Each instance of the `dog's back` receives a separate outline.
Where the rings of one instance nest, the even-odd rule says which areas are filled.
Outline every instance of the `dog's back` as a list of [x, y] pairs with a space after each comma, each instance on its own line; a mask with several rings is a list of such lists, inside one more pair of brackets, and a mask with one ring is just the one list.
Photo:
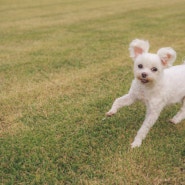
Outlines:
[[164, 70], [164, 83], [167, 96], [169, 96], [169, 103], [173, 103], [180, 102], [184, 97], [185, 99], [185, 65], [183, 64], [184, 65], [179, 65], [168, 68]]

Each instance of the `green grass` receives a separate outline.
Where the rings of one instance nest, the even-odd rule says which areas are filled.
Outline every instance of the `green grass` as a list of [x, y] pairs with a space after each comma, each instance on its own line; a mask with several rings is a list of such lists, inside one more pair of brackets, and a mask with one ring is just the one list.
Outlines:
[[1, 0], [0, 13], [0, 130], [1, 141], [0, 160], [0, 184], [39, 184], [108, 185], [166, 185], [171, 184], [182, 185], [185, 181], [185, 121], [178, 125], [169, 124], [168, 120], [179, 110], [179, 104], [166, 108], [140, 148], [131, 150], [130, 145], [144, 119], [145, 107], [139, 103], [124, 108], [114, 117], [103, 120], [105, 112], [108, 111], [114, 99], [126, 93], [133, 78], [132, 63], [128, 53], [128, 45], [134, 38], [144, 38], [150, 41], [152, 52], [156, 52], [161, 46], [172, 46], [177, 52], [178, 56], [176, 64], [181, 63], [184, 56], [185, 4], [184, 0], [167, 1], [135, 0], [131, 1], [125, 0], [96, 0], [92, 1], [78, 0], [13, 0]]

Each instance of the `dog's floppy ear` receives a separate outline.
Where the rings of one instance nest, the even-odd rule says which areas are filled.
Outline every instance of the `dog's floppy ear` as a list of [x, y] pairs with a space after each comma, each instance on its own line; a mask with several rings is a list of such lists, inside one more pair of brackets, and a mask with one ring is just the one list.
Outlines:
[[172, 66], [176, 58], [176, 52], [170, 47], [164, 47], [166, 48], [162, 48], [158, 50], [157, 54], [161, 60], [163, 66], [168, 67]]
[[149, 49], [149, 42], [147, 41], [142, 40], [138, 39], [136, 39], [132, 41], [129, 46], [130, 56], [134, 61], [139, 55], [140, 55], [144, 53], [147, 53]]

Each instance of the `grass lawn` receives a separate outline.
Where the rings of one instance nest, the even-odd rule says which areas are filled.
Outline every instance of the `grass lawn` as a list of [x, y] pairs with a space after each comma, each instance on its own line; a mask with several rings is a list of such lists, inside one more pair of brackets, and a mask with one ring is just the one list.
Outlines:
[[168, 120], [178, 111], [179, 105], [167, 107], [162, 113], [159, 119], [148, 135], [140, 148], [131, 149], [130, 145], [143, 121], [146, 108], [140, 103], [124, 108], [115, 116], [104, 120], [104, 116], [111, 106], [114, 99], [128, 92], [133, 76], [133, 61], [129, 58], [128, 45], [133, 39], [140, 38], [149, 40], [151, 47], [150, 51], [155, 52], [161, 47], [171, 46], [176, 50], [178, 55], [175, 65], [180, 64], [185, 56], [185, 0], [163, 1], [141, 0], [51, 0], [0, 0], [0, 143], [0, 184], [15, 185], [35, 184], [42, 185], [127, 185], [185, 185], [185, 121], [177, 125], [168, 124]]

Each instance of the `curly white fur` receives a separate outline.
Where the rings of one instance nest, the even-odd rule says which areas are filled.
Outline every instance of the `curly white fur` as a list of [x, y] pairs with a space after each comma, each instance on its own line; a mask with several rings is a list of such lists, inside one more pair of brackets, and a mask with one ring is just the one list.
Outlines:
[[157, 54], [148, 53], [149, 45], [148, 41], [146, 41], [137, 39], [132, 41], [129, 48], [131, 57], [134, 61], [134, 74], [135, 78], [132, 82], [131, 87], [128, 94], [116, 99], [113, 104], [111, 109], [106, 114], [107, 116], [111, 116], [115, 114], [121, 107], [130, 105], [137, 100], [139, 100], [145, 103], [147, 110], [145, 119], [134, 140], [132, 144], [132, 148], [140, 146], [145, 138], [147, 134], [158, 118], [163, 108], [167, 105], [173, 103], [182, 102], [182, 107], [178, 113], [170, 121], [175, 124], [179, 123], [183, 119], [185, 119], [185, 65], [181, 65], [170, 67], [176, 59], [176, 52], [171, 48], [162, 48], [158, 50]]
[[131, 58], [135, 59], [136, 55], [137, 53], [137, 55], [143, 53], [147, 53], [149, 49], [150, 45], [149, 47], [149, 42], [147, 41], [142, 40], [138, 39], [136, 39], [131, 42], [129, 47], [130, 55]]

